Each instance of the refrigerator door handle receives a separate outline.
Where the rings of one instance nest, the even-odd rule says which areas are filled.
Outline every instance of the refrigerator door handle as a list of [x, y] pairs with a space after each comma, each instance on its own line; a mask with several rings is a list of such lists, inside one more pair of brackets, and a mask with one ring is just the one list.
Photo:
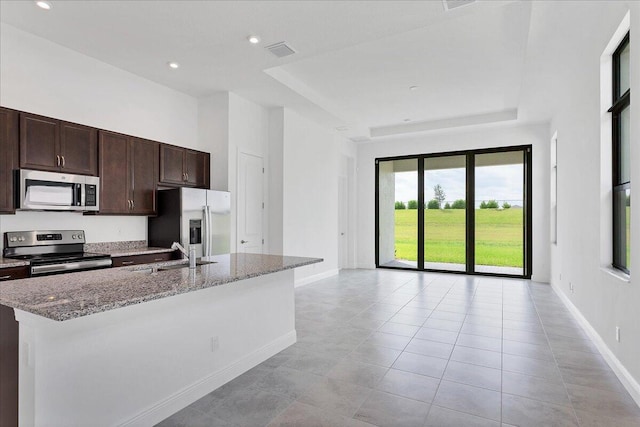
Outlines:
[[211, 256], [212, 250], [212, 229], [211, 216], [210, 207], [211, 206], [207, 205], [205, 211], [205, 220], [207, 225], [206, 228], [206, 256]]
[[203, 227], [202, 234], [203, 232], [202, 247], [202, 256], [207, 256], [208, 244], [209, 225], [208, 222], [208, 206], [205, 205], [203, 208]]

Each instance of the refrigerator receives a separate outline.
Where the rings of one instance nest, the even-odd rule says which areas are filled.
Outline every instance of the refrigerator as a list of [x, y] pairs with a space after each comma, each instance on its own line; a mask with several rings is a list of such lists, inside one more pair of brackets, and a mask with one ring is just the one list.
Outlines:
[[180, 242], [188, 251], [190, 247], [195, 247], [197, 257], [226, 254], [230, 253], [230, 219], [231, 209], [230, 192], [190, 188], [177, 188], [157, 191], [157, 200], [158, 216], [148, 218], [148, 245], [155, 247], [170, 247], [173, 242]]

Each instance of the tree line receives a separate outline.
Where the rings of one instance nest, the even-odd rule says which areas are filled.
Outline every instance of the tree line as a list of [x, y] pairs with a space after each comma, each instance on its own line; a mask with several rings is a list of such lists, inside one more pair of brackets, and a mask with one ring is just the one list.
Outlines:
[[[466, 209], [466, 201], [463, 199], [454, 200], [452, 203], [446, 202], [443, 207], [442, 203], [445, 201], [446, 195], [441, 186], [438, 183], [434, 188], [434, 198], [429, 201], [425, 207], [423, 202], [422, 209]], [[395, 210], [414, 209], [418, 209], [418, 200], [409, 200], [406, 205], [403, 201], [395, 201]], [[487, 201], [482, 201], [479, 207], [481, 209], [496, 209], [500, 207], [499, 203], [495, 200], [491, 200]], [[502, 209], [508, 209], [512, 206], [506, 201], [502, 203]]]

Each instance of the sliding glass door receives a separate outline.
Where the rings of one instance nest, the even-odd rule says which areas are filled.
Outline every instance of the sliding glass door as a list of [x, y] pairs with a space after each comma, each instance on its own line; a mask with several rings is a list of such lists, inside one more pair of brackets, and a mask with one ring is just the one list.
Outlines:
[[475, 156], [475, 272], [508, 274], [522, 276], [524, 261], [524, 204], [524, 153], [520, 151], [479, 154]]
[[376, 159], [376, 266], [380, 267], [521, 277], [531, 277], [531, 146], [503, 148]]
[[418, 237], [417, 233], [418, 225], [418, 158], [383, 161], [378, 162], [378, 213], [377, 217], [379, 230], [378, 259], [379, 265], [387, 267], [412, 268], [418, 268]]
[[460, 271], [466, 271], [466, 219], [465, 215], [466, 199], [466, 156], [443, 156], [424, 158], [424, 197], [426, 208], [424, 212], [424, 265], [425, 269]]

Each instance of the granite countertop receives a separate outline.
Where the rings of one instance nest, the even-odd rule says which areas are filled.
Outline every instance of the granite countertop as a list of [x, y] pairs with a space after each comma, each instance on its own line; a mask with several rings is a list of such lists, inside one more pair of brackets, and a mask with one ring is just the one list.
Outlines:
[[16, 267], [25, 266], [29, 265], [29, 261], [17, 259], [6, 258], [0, 257], [0, 269], [3, 268]]
[[[189, 292], [312, 264], [322, 262], [322, 259], [314, 258], [251, 254], [231, 254], [204, 258], [216, 262], [199, 266], [194, 270], [190, 270], [184, 262], [180, 261], [87, 271], [0, 282], [0, 304], [59, 321], [67, 320]], [[183, 263], [185, 268], [158, 271], [158, 268]]]

